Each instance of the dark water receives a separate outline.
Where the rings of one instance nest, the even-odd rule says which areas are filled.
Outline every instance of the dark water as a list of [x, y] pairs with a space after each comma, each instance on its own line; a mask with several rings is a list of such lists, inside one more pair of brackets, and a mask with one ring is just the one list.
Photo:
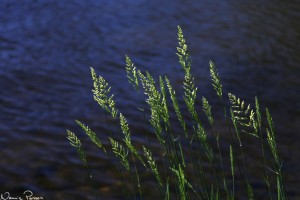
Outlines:
[[[92, 99], [89, 67], [94, 67], [112, 86], [117, 98], [118, 108], [127, 115], [131, 123], [135, 121], [135, 127], [138, 131], [144, 125], [138, 119], [138, 112], [136, 108], [137, 97], [128, 83], [124, 71], [124, 55], [128, 54], [141, 69], [150, 71], [154, 76], [166, 73], [175, 84], [182, 81], [182, 73], [175, 54], [177, 25], [181, 25], [189, 44], [193, 60], [193, 71], [199, 91], [199, 96], [206, 96], [209, 100], [214, 98], [209, 86], [208, 61], [213, 59], [218, 68], [226, 91], [231, 91], [251, 102], [256, 94], [264, 105], [268, 105], [274, 117], [277, 130], [280, 150], [284, 161], [284, 171], [286, 175], [287, 192], [292, 199], [300, 198], [299, 148], [300, 108], [299, 100], [300, 26], [300, 4], [296, 1], [231, 1], [202, 0], [196, 1], [171, 0], [161, 1], [130, 0], [126, 1], [34, 1], [0, 0], [0, 173], [0, 191], [14, 194], [28, 189], [47, 199], [92, 199], [92, 192], [88, 183], [87, 174], [66, 139], [65, 128], [79, 132], [73, 119], [79, 119], [87, 123], [99, 134], [106, 132], [105, 120], [96, 104]], [[101, 198], [120, 197], [119, 183], [107, 159], [81, 134], [80, 136], [85, 144], [91, 163], [97, 173], [96, 182]], [[135, 136], [136, 141], [145, 142], [142, 136]]]

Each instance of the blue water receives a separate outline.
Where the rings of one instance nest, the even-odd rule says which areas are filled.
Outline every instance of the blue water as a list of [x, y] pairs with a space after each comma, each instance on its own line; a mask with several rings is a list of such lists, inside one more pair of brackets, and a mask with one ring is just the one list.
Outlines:
[[[110, 83], [116, 96], [118, 109], [127, 116], [136, 130], [143, 130], [144, 126], [136, 106], [139, 98], [128, 83], [124, 69], [124, 55], [128, 54], [141, 70], [147, 70], [155, 76], [168, 75], [178, 90], [183, 74], [175, 56], [177, 41], [177, 25], [181, 25], [187, 40], [193, 61], [192, 70], [199, 93], [199, 97], [205, 96], [213, 102], [214, 96], [211, 89], [209, 80], [208, 61], [213, 60], [219, 70], [223, 83], [225, 92], [232, 92], [253, 103], [253, 96], [258, 96], [263, 106], [269, 106], [275, 121], [286, 175], [287, 190], [291, 198], [300, 198], [299, 187], [299, 150], [297, 142], [299, 141], [300, 107], [299, 101], [300, 73], [299, 67], [300, 59], [300, 4], [295, 1], [284, 2], [277, 0], [271, 2], [261, 1], [221, 1], [213, 0], [185, 1], [181, 0], [151, 1], [140, 0], [116, 1], [90, 1], [0, 0], [0, 188], [0, 192], [18, 193], [28, 189], [47, 199], [93, 199], [86, 172], [66, 139], [66, 128], [79, 133], [79, 128], [74, 124], [74, 119], [81, 119], [101, 135], [107, 132], [106, 120], [93, 100], [91, 91], [92, 85], [89, 68], [92, 67]], [[79, 134], [86, 148], [93, 167], [98, 171], [96, 180], [101, 198], [120, 198], [120, 188], [115, 174], [106, 158], [92, 146], [87, 138]], [[137, 135], [134, 140], [144, 143], [145, 137]]]

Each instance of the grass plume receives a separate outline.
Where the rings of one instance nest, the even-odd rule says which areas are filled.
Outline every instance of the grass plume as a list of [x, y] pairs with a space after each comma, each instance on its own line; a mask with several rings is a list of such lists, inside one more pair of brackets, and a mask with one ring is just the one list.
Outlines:
[[[282, 161], [279, 154], [276, 139], [275, 126], [269, 110], [262, 114], [257, 96], [252, 107], [232, 93], [228, 93], [228, 99], [222, 97], [225, 93], [217, 68], [213, 62], [209, 61], [209, 70], [213, 88], [223, 106], [224, 119], [214, 118], [212, 111], [213, 105], [208, 102], [214, 102], [202, 96], [202, 113], [198, 112], [197, 97], [198, 90], [194, 78], [191, 73], [192, 65], [190, 53], [182, 29], [178, 25], [178, 45], [176, 49], [179, 64], [183, 71], [184, 75], [182, 84], [184, 105], [179, 104], [179, 98], [171, 82], [167, 76], [155, 78], [148, 72], [143, 72], [138, 69], [128, 56], [125, 56], [125, 70], [129, 82], [137, 92], [143, 91], [146, 97], [146, 105], [148, 109], [141, 109], [147, 132], [148, 145], [139, 144], [133, 139], [136, 130], [130, 130], [130, 125], [124, 115], [116, 109], [116, 103], [109, 84], [102, 76], [98, 76], [92, 67], [91, 74], [93, 82], [93, 91], [94, 100], [98, 103], [105, 113], [108, 113], [119, 126], [113, 134], [106, 138], [104, 142], [86, 125], [79, 121], [76, 122], [96, 146], [101, 149], [117, 168], [123, 184], [124, 199], [144, 199], [150, 194], [144, 194], [143, 183], [149, 181], [145, 177], [150, 174], [157, 187], [151, 188], [153, 194], [161, 199], [178, 199], [182, 200], [191, 199], [200, 199], [211, 200], [226, 199], [231, 200], [244, 197], [255, 200], [257, 192], [250, 178], [252, 172], [246, 158], [249, 154], [246, 147], [245, 136], [249, 135], [261, 146], [262, 160], [257, 163], [264, 168], [262, 180], [266, 184], [270, 200], [276, 195], [278, 200], [287, 199], [282, 170]], [[76, 150], [80, 160], [87, 166], [87, 161], [85, 152], [78, 137], [72, 132], [67, 129], [67, 138], [69, 142]], [[227, 126], [224, 130], [217, 127], [216, 122], [223, 120]], [[125, 187], [127, 181], [131, 183], [131, 188]], [[208, 119], [203, 124], [202, 115]], [[225, 142], [221, 139], [226, 137], [231, 139]], [[231, 120], [227, 117], [226, 113], [230, 113]], [[153, 133], [150, 143], [149, 137]], [[267, 160], [270, 156], [273, 160]]]

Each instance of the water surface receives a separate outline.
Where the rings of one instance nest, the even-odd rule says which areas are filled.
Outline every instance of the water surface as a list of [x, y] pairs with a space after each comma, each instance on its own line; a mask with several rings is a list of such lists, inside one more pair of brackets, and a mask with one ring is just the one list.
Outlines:
[[[208, 73], [208, 62], [211, 58], [218, 68], [224, 85], [224, 90], [234, 92], [251, 103], [255, 95], [260, 98], [262, 106], [269, 106], [275, 122], [278, 134], [279, 146], [284, 163], [288, 193], [292, 199], [299, 197], [299, 149], [297, 143], [299, 139], [299, 90], [300, 84], [299, 77], [300, 5], [295, 1], [231, 1], [202, 0], [198, 1], [149, 1], [139, 0], [117, 1], [61, 1], [29, 0], [25, 1], [1, 0], [0, 5], [0, 134], [1, 157], [0, 166], [0, 192], [18, 193], [28, 189], [47, 199], [72, 199], [76, 198], [93, 199], [86, 172], [66, 139], [66, 128], [80, 133], [73, 119], [79, 119], [90, 125], [100, 136], [107, 133], [106, 119], [92, 98], [92, 85], [89, 68], [92, 67], [110, 83], [116, 95], [118, 107], [127, 117], [135, 130], [143, 130], [143, 123], [136, 105], [139, 99], [127, 81], [124, 69], [124, 55], [128, 54], [141, 70], [147, 70], [155, 76], [168, 75], [178, 90], [183, 74], [175, 56], [177, 41], [177, 25], [181, 25], [190, 48], [193, 61], [193, 72], [200, 96], [205, 96], [214, 103], [215, 97], [211, 90]], [[121, 198], [119, 183], [109, 161], [82, 135], [78, 134], [85, 144], [91, 164], [97, 172], [95, 179], [101, 198]], [[144, 136], [136, 135], [135, 141], [146, 143]]]

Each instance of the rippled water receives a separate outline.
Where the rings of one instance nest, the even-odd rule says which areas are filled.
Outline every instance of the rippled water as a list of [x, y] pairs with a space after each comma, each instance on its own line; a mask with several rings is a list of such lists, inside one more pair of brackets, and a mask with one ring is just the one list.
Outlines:
[[[0, 192], [10, 191], [12, 193], [22, 192], [28, 189], [47, 199], [92, 199], [92, 192], [88, 183], [87, 174], [66, 139], [65, 128], [79, 132], [73, 119], [79, 119], [87, 123], [99, 134], [106, 132], [107, 128], [104, 118], [92, 97], [89, 67], [93, 67], [109, 81], [117, 98], [118, 108], [127, 115], [136, 130], [143, 130], [143, 124], [140, 120], [136, 106], [138, 97], [127, 82], [124, 70], [124, 55], [128, 54], [141, 69], [150, 71], [154, 76], [166, 73], [175, 84], [182, 81], [182, 72], [177, 62], [176, 51], [177, 25], [181, 25], [188, 42], [193, 60], [193, 71], [199, 91], [199, 95], [213, 99], [209, 84], [208, 62], [211, 58], [219, 69], [225, 90], [234, 92], [250, 102], [256, 94], [261, 100], [261, 104], [269, 106], [274, 117], [280, 143], [280, 150], [283, 157], [288, 193], [291, 198], [300, 198], [299, 187], [299, 147], [298, 149], [300, 114], [299, 94], [300, 32], [300, 4], [295, 1], [227, 1], [206, 0], [192, 1], [175, 0], [157, 1], [134, 0], [122, 1], [42, 1], [29, 0], [25, 1], [0, 0], [0, 147]], [[96, 181], [102, 198], [120, 198], [120, 192], [114, 171], [110, 170], [111, 166], [104, 156], [97, 151], [82, 134], [80, 136], [84, 142], [92, 165], [97, 173]], [[145, 142], [142, 136], [135, 136], [136, 141]]]

